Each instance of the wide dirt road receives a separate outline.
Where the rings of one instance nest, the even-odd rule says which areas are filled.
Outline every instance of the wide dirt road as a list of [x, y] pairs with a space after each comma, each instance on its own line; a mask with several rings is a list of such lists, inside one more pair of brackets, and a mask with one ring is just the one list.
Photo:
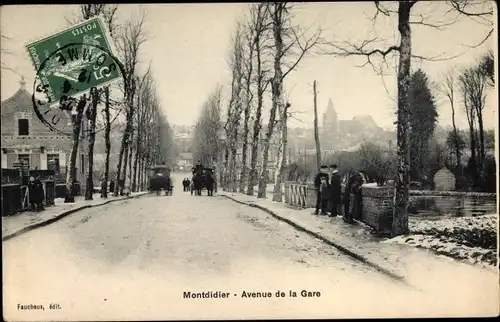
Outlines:
[[[179, 188], [181, 177], [172, 196], [147, 196], [76, 213], [56, 223], [4, 242], [4, 318], [8, 320], [117, 320], [170, 319], [303, 317], [390, 316], [426, 315], [431, 312], [439, 315], [456, 311], [458, 306], [467, 306], [467, 299], [450, 301], [433, 297], [397, 283], [375, 271], [341, 254], [335, 249], [274, 219], [265, 213], [227, 200], [222, 197], [192, 196]], [[229, 298], [184, 299], [184, 292], [198, 293], [207, 291], [228, 293]], [[243, 298], [242, 292], [272, 292], [272, 298]], [[19, 309], [31, 304], [44, 306], [42, 310], [27, 310]], [[301, 290], [316, 292], [314, 297], [301, 297]], [[276, 298], [276, 291], [284, 292], [285, 298]], [[290, 297], [290, 291], [296, 292], [297, 297]]]

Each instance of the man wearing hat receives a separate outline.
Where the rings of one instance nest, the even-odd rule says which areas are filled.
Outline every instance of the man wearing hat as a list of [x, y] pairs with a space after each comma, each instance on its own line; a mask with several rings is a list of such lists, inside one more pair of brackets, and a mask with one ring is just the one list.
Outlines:
[[[322, 178], [324, 178], [329, 183], [328, 167], [324, 165], [322, 165], [319, 170], [319, 171], [316, 175], [314, 181], [314, 185], [317, 191], [316, 209], [315, 210], [314, 215], [318, 215], [319, 213], [320, 208], [325, 208], [320, 206], [322, 206], [322, 199], [326, 196], [322, 196], [321, 193], [320, 189]], [[326, 209], [322, 209], [322, 213], [324, 210]], [[322, 192], [325, 193], [325, 191]]]
[[338, 168], [336, 164], [334, 164], [329, 166], [332, 170], [330, 176], [331, 198], [332, 202], [331, 207], [331, 216], [334, 217], [338, 215], [339, 213], [339, 207], [341, 203], [341, 193], [342, 195], [341, 188], [341, 176], [338, 170]]

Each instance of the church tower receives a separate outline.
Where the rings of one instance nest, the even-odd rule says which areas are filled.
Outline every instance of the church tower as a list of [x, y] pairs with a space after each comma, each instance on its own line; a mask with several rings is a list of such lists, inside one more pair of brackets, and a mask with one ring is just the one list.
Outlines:
[[335, 133], [336, 134], [338, 132], [339, 124], [337, 112], [336, 112], [332, 102], [331, 97], [328, 102], [327, 108], [325, 113], [323, 115], [323, 125], [322, 123], [323, 130], [325, 130], [331, 133]]

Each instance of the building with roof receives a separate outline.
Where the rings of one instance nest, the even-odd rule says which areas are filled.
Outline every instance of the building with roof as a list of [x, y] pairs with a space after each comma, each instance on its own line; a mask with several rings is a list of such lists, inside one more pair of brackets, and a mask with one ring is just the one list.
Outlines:
[[[27, 168], [42, 170], [51, 169], [55, 170], [57, 181], [64, 181], [71, 151], [72, 137], [55, 132], [41, 122], [35, 113], [32, 101], [32, 96], [28, 91], [23, 77], [20, 82], [20, 88], [13, 96], [1, 102], [1, 163], [2, 169], [13, 168], [16, 162], [23, 162]], [[81, 183], [85, 176], [87, 159], [86, 154], [87, 140], [81, 135], [76, 166], [76, 179]], [[59, 109], [55, 115], [59, 116], [61, 120], [58, 124], [64, 132], [71, 132], [72, 126], [72, 115]], [[82, 129], [81, 133], [85, 133], [87, 121], [84, 116], [82, 123]]]

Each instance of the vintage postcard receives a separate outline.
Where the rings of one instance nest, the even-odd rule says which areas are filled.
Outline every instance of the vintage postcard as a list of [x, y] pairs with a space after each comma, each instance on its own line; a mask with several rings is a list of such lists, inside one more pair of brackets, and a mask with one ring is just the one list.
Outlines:
[[498, 101], [497, 6], [490, 0], [390, 1], [327, 3], [254, 3], [7, 5], [0, 8], [3, 320], [9, 321], [79, 321], [375, 318], [388, 317], [487, 317], [499, 315], [498, 222]]

